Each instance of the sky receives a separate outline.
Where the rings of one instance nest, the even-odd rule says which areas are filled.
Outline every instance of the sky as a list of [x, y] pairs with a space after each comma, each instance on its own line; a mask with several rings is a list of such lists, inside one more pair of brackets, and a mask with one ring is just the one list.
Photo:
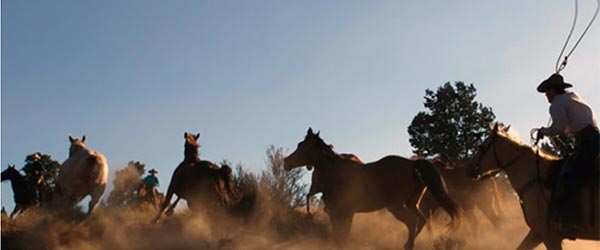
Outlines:
[[[423, 103], [426, 88], [434, 90], [446, 82], [461, 81], [474, 84], [478, 93], [476, 101], [492, 108], [497, 120], [511, 125], [524, 141], [529, 141], [529, 129], [546, 125], [549, 119], [547, 98], [534, 89], [554, 71], [554, 65], [571, 26], [574, 5], [572, 1], [441, 1], [278, 1], [156, 1], [148, 0], [108, 1], [1, 1], [1, 170], [12, 164], [22, 167], [26, 155], [39, 151], [60, 162], [66, 160], [70, 134], [76, 137], [86, 136], [86, 146], [107, 155], [112, 182], [115, 171], [124, 167], [129, 160], [140, 161], [159, 171], [160, 191], [165, 191], [174, 168], [183, 160], [184, 132], [200, 133], [200, 157], [217, 163], [225, 159], [255, 172], [265, 169], [265, 151], [269, 145], [281, 146], [290, 154], [310, 127], [321, 132], [321, 136], [339, 152], [352, 152], [365, 161], [373, 161], [390, 154], [412, 156], [407, 129], [414, 116], [425, 109]], [[600, 26], [596, 23], [571, 57], [563, 76], [597, 113], [600, 104]], [[595, 1], [580, 1], [579, 22], [574, 34], [576, 39], [593, 13]], [[3, 206], [11, 211], [14, 206], [10, 183], [1, 184]]]

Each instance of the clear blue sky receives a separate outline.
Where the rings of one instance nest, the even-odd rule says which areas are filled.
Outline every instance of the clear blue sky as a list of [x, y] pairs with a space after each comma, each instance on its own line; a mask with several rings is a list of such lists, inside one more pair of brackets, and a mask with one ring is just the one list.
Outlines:
[[[321, 135], [340, 152], [354, 152], [367, 162], [389, 154], [411, 155], [407, 128], [415, 114], [421, 110], [425, 89], [434, 89], [448, 81], [474, 83], [479, 95], [477, 100], [492, 108], [498, 120], [513, 125], [524, 140], [531, 128], [545, 125], [548, 119], [546, 98], [535, 91], [537, 84], [552, 73], [556, 58], [570, 27], [573, 13], [572, 1], [321, 1], [140, 1], [2, 1], [1, 169], [10, 164], [23, 165], [25, 156], [39, 150], [62, 162], [66, 159], [69, 142], [66, 135], [87, 136], [87, 147], [105, 154], [109, 160], [111, 175], [131, 160], [139, 160], [160, 171], [161, 190], [165, 190], [173, 170], [183, 158], [183, 132], [201, 133], [201, 157], [217, 162], [227, 159], [257, 172], [264, 167], [266, 147], [271, 144], [293, 150], [309, 126], [321, 131]], [[600, 103], [600, 23], [596, 23], [576, 52], [562, 75], [598, 113]], [[581, 1], [580, 22], [575, 34], [579, 34], [592, 13], [594, 1]], [[2, 183], [2, 205], [12, 211], [12, 191], [8, 183]]]

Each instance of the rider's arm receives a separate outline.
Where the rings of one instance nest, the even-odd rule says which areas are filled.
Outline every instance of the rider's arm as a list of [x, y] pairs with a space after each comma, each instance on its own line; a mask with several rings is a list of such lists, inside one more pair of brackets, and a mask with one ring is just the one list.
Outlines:
[[550, 114], [552, 118], [552, 124], [551, 126], [546, 128], [542, 128], [540, 132], [544, 135], [553, 136], [564, 132], [567, 124], [567, 116], [565, 107], [562, 105], [551, 105], [550, 108]]

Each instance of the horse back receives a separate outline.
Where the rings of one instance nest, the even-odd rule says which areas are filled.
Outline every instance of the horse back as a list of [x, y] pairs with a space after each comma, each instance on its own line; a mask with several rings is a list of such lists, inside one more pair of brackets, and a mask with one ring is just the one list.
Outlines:
[[57, 181], [65, 195], [77, 194], [78, 195], [84, 195], [89, 193], [89, 189], [94, 185], [105, 185], [107, 181], [108, 171], [108, 166], [106, 158], [100, 153], [85, 149], [68, 158], [60, 167], [60, 173]]

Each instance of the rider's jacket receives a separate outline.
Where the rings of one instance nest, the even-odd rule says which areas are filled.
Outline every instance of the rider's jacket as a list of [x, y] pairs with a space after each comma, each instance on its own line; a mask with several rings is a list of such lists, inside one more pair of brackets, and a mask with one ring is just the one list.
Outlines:
[[542, 128], [541, 132], [546, 135], [552, 136], [561, 133], [568, 133], [574, 135], [585, 128], [591, 126], [596, 128], [598, 127], [596, 117], [589, 104], [586, 102], [576, 94], [572, 92], [568, 92], [563, 94], [559, 94], [554, 97], [550, 106], [550, 113], [552, 120], [552, 125], [547, 128]]

